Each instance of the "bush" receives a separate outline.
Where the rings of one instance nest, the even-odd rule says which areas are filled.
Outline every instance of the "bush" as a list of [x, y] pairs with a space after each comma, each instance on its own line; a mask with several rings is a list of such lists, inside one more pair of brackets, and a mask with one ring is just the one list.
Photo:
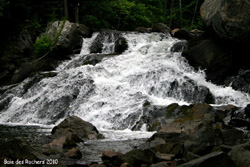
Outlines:
[[40, 57], [44, 55], [51, 50], [52, 43], [50, 37], [48, 36], [43, 36], [39, 39], [37, 39], [34, 45], [34, 52], [35, 58], [36, 58]]

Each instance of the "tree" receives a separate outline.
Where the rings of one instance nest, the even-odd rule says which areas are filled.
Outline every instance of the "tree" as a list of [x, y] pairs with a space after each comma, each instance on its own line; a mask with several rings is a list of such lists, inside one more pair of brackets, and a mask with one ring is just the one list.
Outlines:
[[199, 2], [198, 4], [199, 0], [197, 0], [196, 3], [193, 16], [191, 24], [191, 26], [193, 26], [195, 18], [197, 12], [198, 6]]

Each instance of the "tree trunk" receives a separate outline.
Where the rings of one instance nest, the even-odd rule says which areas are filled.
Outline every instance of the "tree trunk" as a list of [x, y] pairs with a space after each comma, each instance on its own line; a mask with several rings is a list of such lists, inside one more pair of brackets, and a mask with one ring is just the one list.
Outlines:
[[198, 1], [200, 0], [197, 0], [196, 3], [196, 4], [193, 16], [191, 24], [191, 26], [193, 26], [195, 19], [196, 14], [198, 7]]
[[166, 18], [167, 8], [168, 0], [166, 0], [165, 3], [163, 11], [164, 11], [164, 18], [166, 22]]
[[171, 28], [172, 23], [172, 19], [173, 9], [174, 0], [172, 0], [171, 5], [170, 14], [170, 18], [169, 27]]
[[67, 0], [64, 0], [64, 16], [67, 20], [68, 18], [68, 5]]
[[78, 23], [79, 23], [79, 8], [80, 4], [78, 1], [75, 5], [75, 22]]
[[179, 0], [180, 14], [181, 27], [183, 27], [183, 23], [182, 12], [182, 4], [181, 0]]

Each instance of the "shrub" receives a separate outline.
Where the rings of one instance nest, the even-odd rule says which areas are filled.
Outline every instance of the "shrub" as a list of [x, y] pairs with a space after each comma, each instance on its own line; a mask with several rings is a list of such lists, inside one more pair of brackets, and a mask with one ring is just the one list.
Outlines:
[[36, 58], [40, 57], [44, 55], [51, 50], [52, 43], [50, 37], [48, 36], [43, 36], [39, 39], [37, 39], [34, 45], [34, 52], [35, 58]]

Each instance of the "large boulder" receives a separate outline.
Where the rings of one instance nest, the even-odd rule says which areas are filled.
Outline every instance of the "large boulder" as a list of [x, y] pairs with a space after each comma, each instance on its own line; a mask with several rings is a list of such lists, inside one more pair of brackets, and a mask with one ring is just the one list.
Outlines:
[[49, 144], [45, 145], [46, 147], [64, 149], [70, 149], [76, 147], [78, 142], [83, 142], [84, 139], [90, 139], [88, 140], [95, 139], [100, 139], [104, 138], [102, 134], [99, 133], [95, 126], [94, 126], [90, 123], [83, 120], [76, 116], [70, 116], [63, 121], [52, 129], [52, 134], [51, 136], [52, 140]]
[[[53, 42], [58, 40], [58, 41], [53, 51], [54, 56], [59, 59], [66, 59], [62, 56], [65, 56], [69, 54], [72, 54], [75, 49], [81, 48], [82, 40], [82, 39], [79, 32], [84, 33], [78, 30], [81, 30], [82, 26], [78, 25], [78, 27], [75, 23], [71, 23], [68, 21], [54, 21], [56, 22], [52, 22], [48, 23], [46, 30], [47, 31], [43, 34], [41, 35], [45, 36], [49, 36], [52, 42], [53, 44]], [[57, 34], [61, 32], [61, 34]], [[60, 35], [59, 37], [57, 36]]]
[[103, 53], [108, 54], [116, 52], [117, 53], [121, 53], [127, 49], [128, 47], [127, 41], [126, 40], [122, 35], [120, 31], [108, 30], [102, 30], [97, 36], [90, 47], [90, 53]]
[[249, 160], [250, 152], [250, 145], [249, 143], [245, 143], [245, 144], [234, 146], [232, 150], [228, 153], [229, 157], [234, 161], [236, 165], [240, 167], [242, 166], [246, 167], [250, 167], [250, 158]]
[[250, 93], [250, 70], [245, 70], [247, 71], [242, 71], [236, 76], [229, 78], [226, 82], [229, 86], [230, 84], [233, 89], [243, 91], [247, 93]]
[[228, 47], [225, 43], [225, 45], [221, 43], [223, 41], [209, 40], [204, 40], [199, 44], [193, 47], [187, 51], [183, 53], [183, 56], [187, 58], [190, 64], [198, 69], [199, 68], [206, 69], [207, 79], [212, 81], [216, 83], [222, 82], [226, 77], [235, 71], [234, 67], [234, 63], [233, 56]]
[[208, 154], [202, 157], [195, 159], [184, 164], [177, 166], [180, 167], [229, 167], [227, 166], [234, 167], [238, 167], [235, 164], [225, 153], [221, 152], [215, 152]]
[[233, 1], [225, 0], [205, 0], [200, 9], [200, 11], [202, 19], [207, 26], [211, 27], [215, 31], [217, 35], [223, 38], [241, 41], [249, 40], [250, 34], [250, 22], [249, 18], [250, 12], [250, 4], [248, 0], [237, 0]]
[[158, 23], [154, 24], [152, 28], [152, 32], [157, 32], [170, 33], [171, 31], [171, 30], [168, 26], [163, 23]]
[[52, 131], [52, 135], [55, 136], [62, 136], [66, 135], [63, 133], [73, 132], [71, 133], [75, 134], [81, 138], [86, 139], [99, 139], [103, 138], [103, 135], [99, 133], [95, 126], [88, 122], [87, 122], [76, 116], [71, 116], [67, 118], [58, 125], [53, 128]]

